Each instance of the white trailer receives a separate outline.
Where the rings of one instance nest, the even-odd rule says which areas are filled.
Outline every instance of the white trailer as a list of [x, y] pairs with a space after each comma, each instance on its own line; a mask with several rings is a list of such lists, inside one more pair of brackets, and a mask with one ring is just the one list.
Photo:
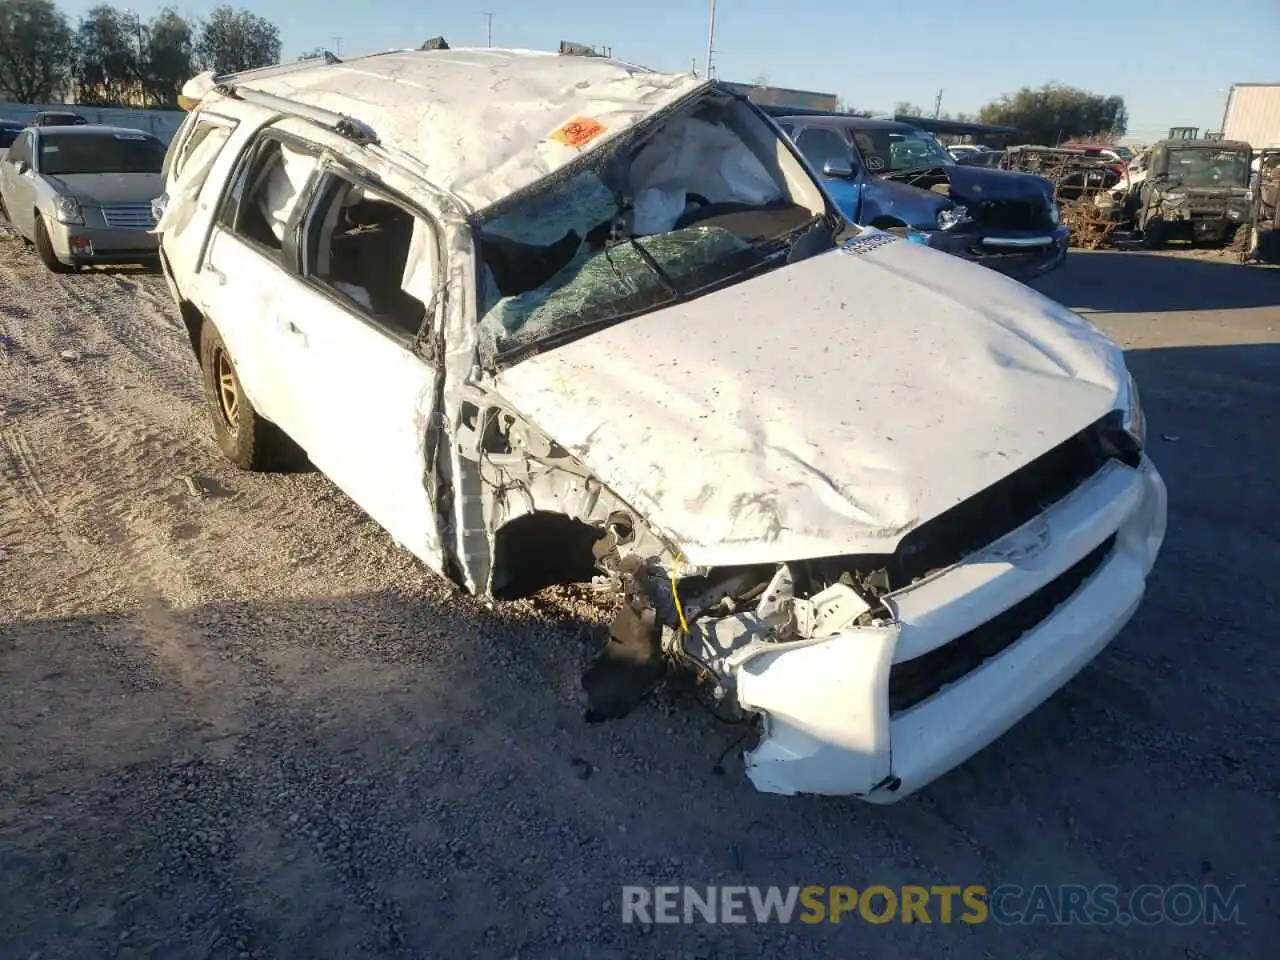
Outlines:
[[1280, 146], [1280, 83], [1243, 83], [1233, 85], [1229, 93], [1221, 130], [1223, 139], [1249, 142], [1255, 150], [1266, 147]]

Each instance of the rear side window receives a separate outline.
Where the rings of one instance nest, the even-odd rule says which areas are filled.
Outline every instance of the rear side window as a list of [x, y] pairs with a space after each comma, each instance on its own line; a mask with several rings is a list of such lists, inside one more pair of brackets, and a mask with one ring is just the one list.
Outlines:
[[171, 162], [171, 172], [175, 177], [181, 176], [184, 169], [195, 159], [195, 166], [200, 166], [200, 159], [216, 156], [229, 139], [236, 125], [234, 121], [199, 119], [184, 140], [178, 144]]
[[31, 160], [31, 133], [25, 133], [18, 136], [15, 140], [7, 155], [7, 162], [15, 164], [20, 160], [25, 161], [30, 164]]
[[798, 149], [815, 169], [820, 172], [828, 160], [835, 159], [850, 161], [850, 147], [841, 135], [835, 131], [819, 127], [812, 127], [802, 131], [796, 141]]
[[286, 142], [268, 134], [259, 138], [239, 166], [235, 180], [220, 212], [219, 223], [236, 235], [278, 256], [284, 248], [287, 231], [297, 208], [318, 165], [318, 151], [292, 141]]
[[437, 248], [432, 224], [400, 202], [338, 171], [329, 171], [322, 181], [304, 227], [303, 272], [307, 280], [360, 316], [399, 339], [412, 338], [422, 328], [435, 280]]

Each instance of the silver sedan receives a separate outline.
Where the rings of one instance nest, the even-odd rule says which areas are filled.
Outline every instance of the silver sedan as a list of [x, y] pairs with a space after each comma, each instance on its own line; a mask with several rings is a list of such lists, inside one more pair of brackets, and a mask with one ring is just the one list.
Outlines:
[[158, 237], [152, 233], [151, 200], [161, 193], [161, 171], [166, 147], [159, 139], [142, 131], [107, 126], [83, 125], [45, 128], [30, 127], [19, 133], [0, 165], [0, 214], [4, 215], [23, 238], [35, 244], [42, 262], [56, 273], [91, 264], [153, 261], [158, 255]]

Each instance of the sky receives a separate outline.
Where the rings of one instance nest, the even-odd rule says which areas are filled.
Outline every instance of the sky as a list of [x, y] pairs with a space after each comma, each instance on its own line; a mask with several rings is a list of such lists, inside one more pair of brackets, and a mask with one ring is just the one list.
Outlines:
[[[1198, 126], [1204, 131], [1219, 129], [1230, 85], [1240, 82], [1280, 82], [1280, 0], [913, 0], [909, 3], [814, 0], [717, 0], [714, 64], [718, 78], [749, 83], [766, 76], [771, 84], [838, 94], [851, 107], [886, 111], [903, 100], [931, 109], [941, 89], [943, 111], [971, 113], [1002, 94], [1054, 81], [1125, 99], [1130, 117], [1128, 140], [1154, 140], [1173, 126]], [[564, 40], [611, 47], [614, 56], [660, 70], [705, 68], [710, 0], [454, 0], [448, 3], [411, 3], [406, 0], [254, 0], [243, 5], [279, 26], [285, 60], [320, 46], [346, 55], [415, 45], [442, 34], [453, 47], [486, 45], [491, 12], [493, 46], [553, 50]], [[217, 4], [208, 0], [178, 0], [172, 4], [187, 17], [199, 19]], [[96, 0], [62, 0], [58, 4], [74, 23]], [[167, 4], [125, 0], [117, 4], [146, 18]]]

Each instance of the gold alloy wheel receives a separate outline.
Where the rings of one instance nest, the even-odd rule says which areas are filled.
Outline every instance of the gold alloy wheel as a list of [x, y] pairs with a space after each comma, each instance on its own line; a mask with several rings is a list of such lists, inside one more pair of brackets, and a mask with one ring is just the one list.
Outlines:
[[214, 357], [213, 370], [215, 378], [219, 413], [233, 433], [238, 429], [238, 388], [233, 367], [225, 349], [218, 349]]

